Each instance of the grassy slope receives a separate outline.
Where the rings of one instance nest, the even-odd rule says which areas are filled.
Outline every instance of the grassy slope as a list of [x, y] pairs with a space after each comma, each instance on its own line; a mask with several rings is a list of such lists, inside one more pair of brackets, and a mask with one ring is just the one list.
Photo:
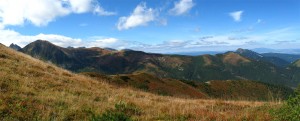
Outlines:
[[148, 92], [152, 92], [152, 93], [160, 95], [177, 97], [184, 98], [208, 98], [208, 96], [197, 89], [189, 85], [178, 80], [172, 79], [162, 78], [158, 78], [152, 75], [145, 73], [126, 74], [116, 75], [107, 76], [96, 73], [91, 72], [81, 73], [85, 75], [92, 77], [96, 79], [100, 79], [106, 78], [109, 83], [117, 86], [124, 87], [133, 87], [133, 88]]
[[296, 61], [292, 63], [292, 66], [297, 67], [299, 68], [300, 66], [300, 60], [296, 60]]
[[260, 82], [250, 81], [245, 80], [239, 81], [228, 80], [226, 81], [210, 81], [205, 83], [201, 82], [189, 81], [182, 81], [174, 79], [162, 78], [158, 78], [152, 75], [144, 73], [126, 74], [108, 76], [92, 72], [84, 72], [83, 75], [89, 76], [93, 78], [101, 80], [104, 78], [111, 84], [116, 85], [122, 87], [132, 87], [144, 91], [149, 92], [160, 95], [166, 95], [175, 97], [186, 98], [211, 98], [218, 99], [241, 100], [257, 100], [270, 101], [286, 99], [293, 94], [293, 90], [289, 88], [264, 83]]
[[79, 75], [74, 74], [54, 66], [32, 58], [26, 55], [19, 53], [0, 45], [0, 119], [3, 120], [31, 120], [35, 119], [40, 120], [90, 120], [93, 115], [101, 115], [105, 110], [113, 108], [114, 104], [122, 101], [128, 104], [136, 105], [141, 112], [137, 115], [132, 116], [134, 119], [147, 120], [178, 120], [182, 119], [195, 120], [255, 120], [272, 120], [267, 111], [271, 106], [265, 106], [272, 103], [240, 101], [227, 101], [196, 99], [184, 99], [168, 97], [158, 96], [152, 94], [136, 91], [126, 88], [120, 88], [107, 84], [102, 81], [98, 81]]
[[225, 81], [210, 81], [206, 83], [201, 83], [197, 84], [197, 88], [206, 94], [213, 98], [225, 99], [246, 100], [269, 100], [271, 101], [284, 99], [288, 99], [289, 96], [293, 94], [293, 90], [289, 88], [273, 85], [268, 84], [259, 82], [243, 80], [244, 81], [238, 81], [229, 80]]

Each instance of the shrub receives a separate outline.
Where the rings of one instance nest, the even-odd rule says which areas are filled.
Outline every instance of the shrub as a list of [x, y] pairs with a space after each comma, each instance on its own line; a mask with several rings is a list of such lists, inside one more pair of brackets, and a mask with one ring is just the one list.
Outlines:
[[130, 121], [132, 120], [131, 117], [126, 115], [122, 112], [106, 111], [105, 113], [100, 116], [94, 116], [92, 117], [92, 121]]
[[296, 91], [296, 96], [292, 97], [289, 98], [283, 105], [283, 106], [278, 109], [273, 110], [272, 109], [271, 114], [274, 116], [275, 120], [282, 121], [295, 121], [300, 119], [300, 94], [299, 89], [300, 91], [300, 86], [298, 86], [298, 89]]

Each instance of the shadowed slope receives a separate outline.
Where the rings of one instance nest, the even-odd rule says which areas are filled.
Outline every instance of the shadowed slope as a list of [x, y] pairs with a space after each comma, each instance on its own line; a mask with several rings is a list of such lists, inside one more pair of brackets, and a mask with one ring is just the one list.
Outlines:
[[88, 72], [90, 73], [83, 73], [81, 74], [85, 75], [98, 79], [106, 78], [109, 83], [115, 85], [123, 87], [133, 87], [140, 90], [148, 92], [152, 92], [152, 93], [160, 95], [177, 97], [184, 98], [208, 98], [207, 96], [195, 88], [189, 85], [178, 80], [172, 79], [166, 79], [159, 78], [149, 74], [145, 73], [128, 74], [116, 75], [109, 76], [97, 74], [98, 73], [94, 73]]
[[289, 88], [281, 86], [272, 85], [260, 82], [250, 81], [245, 80], [241, 81], [235, 81], [231, 80], [223, 81], [209, 81], [204, 83], [202, 82], [188, 81], [172, 79], [164, 78], [158, 78], [153, 75], [142, 73], [129, 74], [115, 75], [108, 76], [90, 72], [82, 73], [83, 74], [99, 80], [104, 79], [111, 84], [116, 85], [122, 87], [132, 87], [139, 90], [149, 92], [156, 94], [161, 95], [184, 98], [208, 98], [217, 99], [240, 100], [255, 100], [272, 101], [277, 100], [286, 99], [293, 94], [293, 90]]

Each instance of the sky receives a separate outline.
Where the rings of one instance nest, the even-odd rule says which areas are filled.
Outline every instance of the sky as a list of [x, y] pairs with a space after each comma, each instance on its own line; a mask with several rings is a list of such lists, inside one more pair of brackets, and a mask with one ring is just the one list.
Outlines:
[[117, 49], [128, 49], [139, 50], [149, 52], [161, 53], [207, 51], [215, 51], [234, 50], [238, 48], [249, 48], [300, 49], [300, 0], [0, 0], [0, 43], [4, 44], [8, 46], [12, 43], [17, 44], [22, 47], [38, 39], [47, 40], [59, 46], [66, 47], [107, 47]]

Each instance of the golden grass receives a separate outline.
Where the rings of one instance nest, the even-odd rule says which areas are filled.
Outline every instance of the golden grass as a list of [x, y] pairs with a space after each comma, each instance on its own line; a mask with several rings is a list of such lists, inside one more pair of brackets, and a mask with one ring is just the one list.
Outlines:
[[90, 78], [72, 73], [54, 66], [32, 58], [24, 54], [19, 53], [0, 45], [0, 120], [89, 120], [93, 114], [101, 115], [105, 110], [113, 108], [113, 105], [121, 101], [136, 105], [141, 111], [141, 115], [136, 115], [132, 118], [139, 120], [214, 120], [218, 121], [229, 120], [272, 120], [267, 111], [277, 104], [265, 102], [233, 101], [198, 99], [186, 99], [163, 96], [159, 96], [145, 92], [137, 91], [127, 88], [119, 88], [108, 84], [103, 81], [97, 81]]

